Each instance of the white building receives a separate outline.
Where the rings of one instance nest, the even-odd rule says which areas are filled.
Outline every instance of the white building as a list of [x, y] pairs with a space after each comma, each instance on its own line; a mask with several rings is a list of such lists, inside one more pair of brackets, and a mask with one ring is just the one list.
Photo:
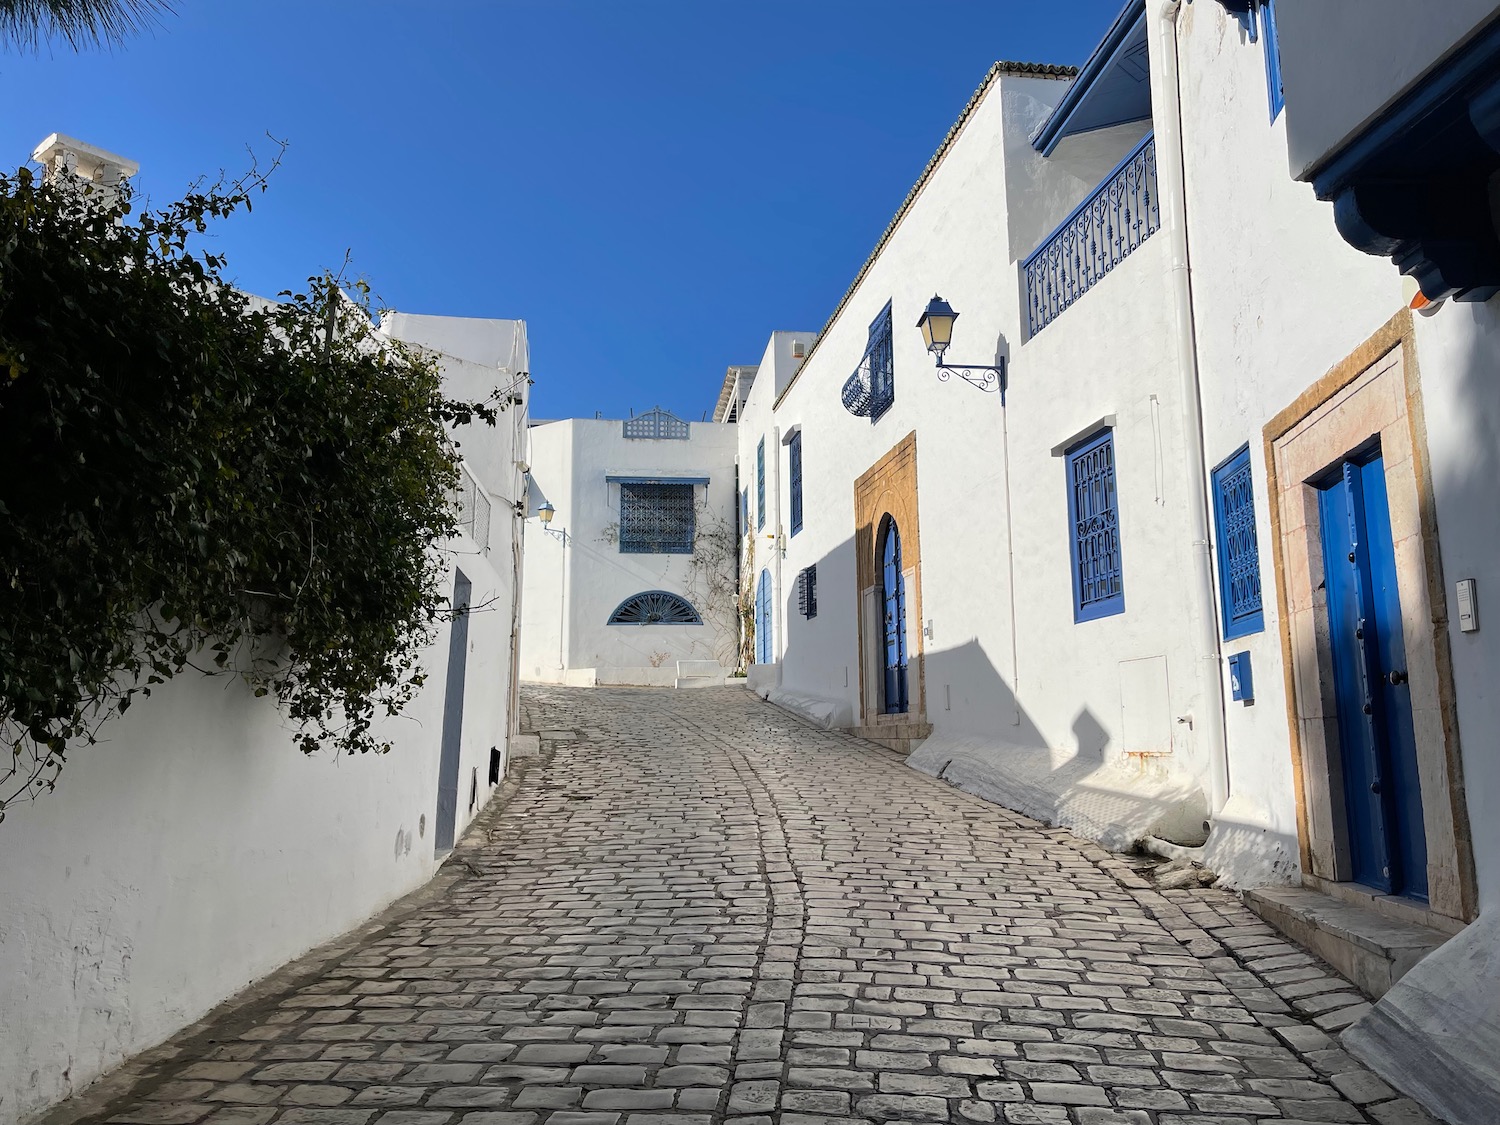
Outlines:
[[546, 510], [548, 524], [534, 523], [528, 536], [519, 670], [523, 679], [574, 684], [672, 685], [679, 682], [718, 683], [738, 666], [739, 602], [735, 581], [735, 427], [714, 423], [688, 423], [658, 408], [625, 420], [575, 419], [535, 423], [529, 431], [530, 513]]
[[498, 425], [465, 431], [464, 533], [445, 546], [446, 588], [476, 610], [441, 627], [423, 658], [430, 679], [404, 715], [380, 723], [394, 748], [386, 755], [302, 754], [272, 698], [258, 699], [238, 677], [179, 676], [102, 729], [100, 744], [73, 752], [56, 791], [9, 810], [0, 832], [5, 860], [0, 876], [0, 1125], [30, 1120], [130, 1057], [162, 1041], [262, 976], [352, 928], [428, 880], [503, 776], [514, 715], [514, 649], [523, 481], [517, 462], [526, 429], [528, 350], [524, 322], [393, 315], [381, 326], [390, 336], [430, 349], [441, 363], [450, 395], [481, 399], [498, 386], [508, 392]]
[[[806, 715], [912, 751], [912, 766], [1122, 848], [1150, 835], [1186, 846], [1275, 921], [1331, 960], [1380, 1003], [1348, 1042], [1403, 1088], [1463, 1123], [1500, 1118], [1499, 828], [1482, 811], [1500, 798], [1491, 676], [1500, 663], [1479, 626], [1498, 575], [1490, 464], [1500, 455], [1499, 249], [1491, 200], [1500, 154], [1500, 25], [1493, 2], [1383, 6], [1258, 0], [1159, 6], [1131, 0], [1081, 70], [999, 63], [985, 79], [803, 359], [784, 354], [778, 333], [752, 382], [733, 377], [719, 403], [738, 420], [741, 482], [768, 496], [767, 532], [752, 540], [759, 690]], [[946, 361], [975, 369], [939, 371], [915, 325], [936, 292], [961, 312]]]

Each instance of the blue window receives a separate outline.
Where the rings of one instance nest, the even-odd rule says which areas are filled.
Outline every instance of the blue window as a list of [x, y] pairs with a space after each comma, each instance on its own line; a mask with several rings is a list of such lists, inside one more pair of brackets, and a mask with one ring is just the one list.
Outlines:
[[797, 534], [803, 528], [802, 461], [802, 435], [800, 430], [791, 435], [788, 448], [790, 488], [790, 513], [791, 535]]
[[694, 486], [690, 484], [621, 483], [620, 488], [620, 519], [619, 548], [622, 553], [673, 554], [692, 554], [695, 530]]
[[870, 387], [871, 399], [869, 411], [872, 422], [877, 421], [894, 403], [892, 311], [889, 302], [870, 326], [867, 348], [867, 358], [870, 365]]
[[1273, 123], [1284, 107], [1284, 94], [1275, 11], [1275, 0], [1260, 0], [1259, 18], [1267, 81], [1270, 111], [1270, 117]]
[[758, 511], [757, 528], [763, 530], [766, 520], [765, 461], [765, 441], [764, 436], [758, 445], [756, 478]]
[[1112, 430], [1104, 430], [1067, 451], [1068, 500], [1075, 621], [1081, 622], [1123, 612], [1124, 604], [1115, 463]]
[[749, 490], [748, 485], [741, 494], [739, 533], [741, 538], [750, 533], [750, 509]]
[[816, 578], [816, 565], [805, 568], [799, 572], [797, 580], [798, 607], [801, 614], [806, 618], [810, 619], [816, 617], [817, 613]]
[[1250, 456], [1247, 445], [1212, 472], [1212, 486], [1218, 553], [1218, 567], [1225, 640], [1261, 631], [1263, 627], [1263, 609]]

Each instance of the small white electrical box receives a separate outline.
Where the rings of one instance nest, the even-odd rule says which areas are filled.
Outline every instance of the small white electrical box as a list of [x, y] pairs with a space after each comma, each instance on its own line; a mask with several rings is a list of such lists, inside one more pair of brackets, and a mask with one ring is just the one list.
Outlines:
[[1478, 631], [1479, 626], [1477, 614], [1476, 581], [1471, 578], [1458, 581], [1456, 585], [1459, 627], [1461, 632], [1468, 633]]

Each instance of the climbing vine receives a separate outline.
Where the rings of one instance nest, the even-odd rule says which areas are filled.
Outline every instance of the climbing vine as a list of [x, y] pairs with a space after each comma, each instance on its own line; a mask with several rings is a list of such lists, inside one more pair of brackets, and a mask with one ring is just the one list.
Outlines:
[[193, 191], [177, 202], [135, 214], [130, 189], [103, 190], [66, 175], [47, 180], [24, 169], [0, 178], [0, 435], [7, 469], [0, 477], [0, 730], [12, 760], [0, 763], [0, 808], [54, 786], [69, 749], [96, 741], [102, 724], [183, 671], [244, 675], [257, 694], [279, 701], [304, 752], [326, 745], [351, 753], [387, 750], [373, 725], [379, 716], [398, 713], [423, 681], [416, 657], [445, 611], [437, 544], [454, 533], [458, 458], [449, 427], [479, 419], [494, 424], [496, 405], [447, 400], [434, 362], [374, 331], [366, 286], [347, 296], [338, 279], [322, 275], [275, 303], [250, 298], [225, 282], [223, 257], [197, 250], [195, 239], [215, 221], [249, 208], [265, 177]]

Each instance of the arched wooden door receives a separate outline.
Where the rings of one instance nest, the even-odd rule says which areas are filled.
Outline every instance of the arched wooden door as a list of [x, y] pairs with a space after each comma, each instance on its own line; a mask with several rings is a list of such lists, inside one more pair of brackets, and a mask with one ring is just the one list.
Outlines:
[[756, 662], [760, 664], [770, 664], [773, 660], [772, 627], [772, 599], [771, 580], [768, 570], [763, 569], [759, 577], [757, 590], [755, 628]]
[[881, 523], [878, 554], [881, 567], [881, 596], [883, 607], [884, 686], [881, 710], [887, 714], [902, 714], [908, 712], [908, 691], [907, 616], [905, 582], [902, 566], [900, 534], [894, 519], [887, 515]]

